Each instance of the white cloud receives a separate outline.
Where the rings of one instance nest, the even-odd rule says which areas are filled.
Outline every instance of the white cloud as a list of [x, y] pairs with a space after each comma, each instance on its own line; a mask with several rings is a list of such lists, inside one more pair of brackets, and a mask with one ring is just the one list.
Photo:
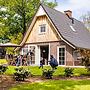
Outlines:
[[75, 9], [85, 8], [89, 8], [90, 10], [90, 0], [69, 0], [70, 5], [72, 5], [72, 8]]
[[58, 7], [55, 9], [62, 11], [68, 10], [69, 9], [73, 11], [73, 16], [77, 18], [78, 19], [80, 19], [78, 18], [84, 14], [86, 14], [89, 10], [90, 12], [90, 0], [57, 0], [58, 4]]

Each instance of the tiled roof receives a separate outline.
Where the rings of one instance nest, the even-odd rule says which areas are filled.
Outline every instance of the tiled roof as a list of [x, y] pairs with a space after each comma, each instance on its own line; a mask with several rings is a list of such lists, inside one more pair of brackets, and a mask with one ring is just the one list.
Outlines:
[[43, 8], [47, 14], [48, 16], [51, 20], [55, 26], [62, 37], [66, 40], [73, 45], [77, 47], [82, 48], [90, 49], [90, 33], [86, 28], [83, 23], [73, 18], [74, 20], [74, 24], [73, 24], [71, 19], [68, 18], [65, 14], [61, 12], [51, 8], [45, 5], [41, 4]]

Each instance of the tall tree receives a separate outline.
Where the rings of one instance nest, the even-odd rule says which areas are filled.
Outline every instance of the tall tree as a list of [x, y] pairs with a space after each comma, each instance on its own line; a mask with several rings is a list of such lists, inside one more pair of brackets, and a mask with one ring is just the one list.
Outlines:
[[[4, 43], [9, 41], [10, 42], [19, 44], [21, 41], [25, 33], [28, 28], [28, 27], [31, 22], [32, 18], [34, 15], [40, 3], [40, 0], [0, 0], [0, 42], [3, 42]], [[56, 4], [58, 3], [53, 2], [55, 3], [51, 2], [48, 2], [48, 0], [42, 0], [44, 1], [43, 3], [53, 8], [58, 5]], [[8, 49], [9, 51], [13, 51], [10, 49], [10, 50]]]
[[[23, 36], [27, 29], [30, 22], [31, 22], [32, 18], [36, 11], [40, 3], [40, 0], [0, 0], [0, 7], [1, 7], [0, 11], [0, 15], [1, 19], [3, 19], [6, 21], [1, 21], [2, 24], [4, 23], [4, 27], [3, 24], [2, 27], [1, 26], [0, 30], [1, 28], [4, 33], [5, 34], [2, 34], [2, 38], [3, 37], [6, 39], [11, 40], [13, 36], [14, 38], [16, 35], [16, 40], [17, 38], [18, 33], [22, 33], [23, 35], [19, 34], [21, 35], [21, 39], [22, 37]], [[48, 2], [46, 1], [48, 0], [42, 0], [45, 2], [43, 3], [53, 8], [56, 6], [58, 5], [56, 3]], [[1, 9], [5, 9], [6, 10], [1, 10]], [[5, 29], [6, 26], [6, 31]], [[7, 32], [4, 32], [5, 31]]]
[[81, 19], [87, 28], [90, 30], [90, 12], [85, 13], [87, 14], [81, 16]]
[[79, 52], [81, 56], [82, 64], [83, 65], [84, 65], [87, 69], [90, 73], [90, 50], [84, 49], [78, 49], [78, 53]]

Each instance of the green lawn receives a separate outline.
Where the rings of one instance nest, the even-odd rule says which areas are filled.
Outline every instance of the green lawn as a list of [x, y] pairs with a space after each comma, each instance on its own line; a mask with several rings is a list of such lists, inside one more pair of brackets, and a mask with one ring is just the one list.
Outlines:
[[[38, 76], [42, 75], [42, 69], [38, 69], [40, 68], [37, 66], [22, 66], [25, 68], [29, 70], [33, 75], [37, 75]], [[88, 74], [87, 69], [83, 68], [75, 68], [74, 71], [73, 71], [75, 76], [79, 76], [83, 74], [87, 74], [87, 72]], [[64, 67], [58, 67], [55, 72], [54, 75], [55, 76], [64, 75]], [[16, 66], [8, 66], [8, 68], [6, 72], [5, 73], [5, 74], [10, 75], [11, 75], [15, 72], [14, 68], [15, 70]], [[44, 69], [50, 69], [50, 66], [44, 66]]]
[[[28, 69], [33, 75], [40, 75], [38, 76], [42, 75], [42, 69], [38, 69], [40, 68], [37, 66], [23, 66], [23, 67]], [[83, 68], [75, 68], [74, 71], [74, 75], [76, 76], [80, 76], [82, 74], [87, 74], [87, 72], [88, 74], [87, 69]], [[60, 65], [56, 70], [54, 74], [55, 76], [64, 75], [64, 67], [60, 67]], [[16, 66], [8, 66], [8, 69], [5, 73], [5, 74], [10, 75], [11, 75], [16, 71], [14, 70]], [[6, 64], [8, 62], [4, 59], [0, 59], [0, 64]], [[50, 69], [50, 66], [44, 66], [44, 69]]]
[[[8, 90], [90, 90], [90, 80], [55, 80], [51, 79], [53, 80], [49, 80], [45, 82], [45, 81], [43, 82], [35, 83], [29, 84], [31, 83], [20, 84]], [[40, 76], [42, 75], [42, 69], [38, 69], [40, 68], [37, 66], [23, 66], [24, 68], [29, 70], [33, 75]], [[74, 68], [74, 69], [73, 73], [74, 71], [74, 76], [79, 76], [83, 74], [88, 74], [87, 69], [83, 68]], [[64, 69], [66, 68], [62, 67], [59, 66], [54, 73], [54, 76], [57, 76], [62, 75], [60, 76], [64, 75]], [[4, 73], [7, 75], [13, 75], [14, 71], [15, 72], [14, 68], [15, 70], [16, 66], [8, 66], [8, 68], [6, 72]], [[1, 65], [2, 64], [6, 63], [6, 60], [0, 60]], [[44, 66], [44, 69], [49, 69], [52, 67], [48, 66]]]
[[35, 83], [29, 84], [31, 83], [25, 84], [18, 85], [8, 90], [90, 90], [90, 80], [51, 80], [44, 82]]

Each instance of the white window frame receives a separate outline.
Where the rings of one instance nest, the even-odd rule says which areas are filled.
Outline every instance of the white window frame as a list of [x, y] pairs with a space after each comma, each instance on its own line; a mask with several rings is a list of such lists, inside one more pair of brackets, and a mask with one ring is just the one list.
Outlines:
[[24, 51], [26, 48], [28, 52], [28, 48], [29, 47], [25, 48], [26, 47], [22, 48], [22, 55], [26, 55], [26, 53], [24, 53]]
[[[46, 33], [47, 29], [47, 25], [46, 24], [43, 24], [39, 25], [39, 34], [43, 34]], [[45, 32], [41, 32], [41, 27], [44, 26], [45, 26]]]
[[57, 46], [57, 60], [59, 64], [59, 48], [65, 48], [65, 62], [64, 60], [65, 64], [63, 65], [59, 65], [62, 66], [66, 66], [66, 46]]
[[30, 46], [34, 46], [35, 48], [35, 64], [31, 64], [31, 66], [34, 65], [39, 65], [37, 63], [38, 59], [37, 61], [38, 58], [37, 53], [37, 45], [33, 44], [32, 45], [28, 45], [28, 52], [30, 50]]

